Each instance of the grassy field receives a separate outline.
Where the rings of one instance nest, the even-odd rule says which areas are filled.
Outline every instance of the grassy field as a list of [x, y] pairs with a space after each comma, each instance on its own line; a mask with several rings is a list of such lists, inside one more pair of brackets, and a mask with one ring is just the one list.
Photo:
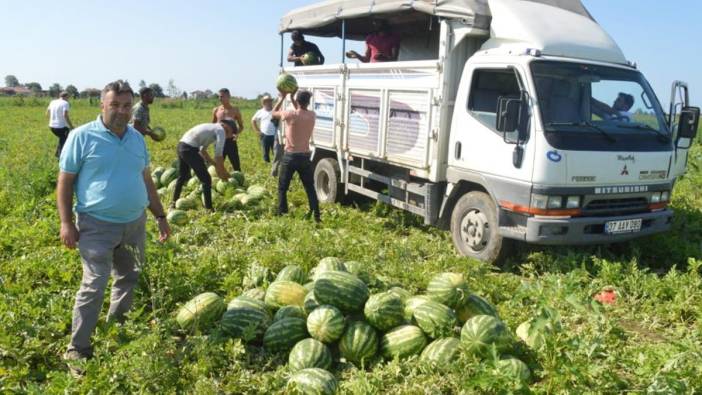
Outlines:
[[[253, 262], [275, 271], [292, 262], [309, 270], [325, 255], [361, 261], [383, 282], [399, 284], [412, 292], [421, 293], [431, 275], [443, 271], [464, 272], [473, 291], [490, 299], [512, 331], [523, 321], [538, 314], [552, 315], [563, 328], [547, 337], [544, 347], [535, 352], [522, 345], [514, 352], [532, 368], [535, 378], [528, 388], [518, 388], [494, 368], [494, 360], [461, 359], [445, 371], [433, 371], [414, 359], [374, 363], [364, 371], [341, 363], [334, 369], [342, 393], [448, 394], [453, 393], [507, 393], [513, 391], [541, 393], [699, 393], [702, 389], [702, 187], [702, 151], [697, 144], [692, 150], [688, 175], [676, 185], [672, 207], [677, 213], [671, 233], [611, 247], [569, 248], [522, 248], [503, 270], [456, 256], [448, 233], [421, 225], [420, 219], [385, 206], [364, 203], [357, 207], [333, 205], [323, 207], [321, 227], [303, 218], [308, 206], [299, 181], [294, 182], [291, 214], [283, 218], [273, 217], [273, 200], [246, 215], [200, 212], [189, 225], [176, 229], [173, 239], [163, 246], [156, 242], [155, 223], [148, 221], [147, 261], [130, 318], [124, 325], [106, 325], [102, 319], [94, 337], [95, 357], [89, 363], [86, 377], [79, 381], [72, 379], [60, 358], [69, 340], [72, 303], [82, 275], [78, 253], [61, 247], [54, 191], [58, 164], [53, 156], [56, 140], [46, 126], [43, 101], [0, 100], [0, 372], [0, 393], [275, 393], [285, 391], [287, 355], [273, 355], [233, 340], [204, 333], [179, 338], [173, 318], [178, 306], [200, 292], [214, 291], [228, 299], [240, 294], [242, 279]], [[152, 124], [164, 127], [170, 134], [164, 143], [148, 142], [154, 166], [169, 164], [175, 157], [175, 144], [182, 133], [195, 124], [209, 121], [213, 103], [183, 103], [156, 103], [151, 112]], [[252, 102], [242, 106], [248, 127], [240, 143], [243, 171], [251, 182], [263, 184], [273, 193], [276, 184], [260, 157], [259, 147], [248, 123], [255, 108]], [[98, 115], [98, 108], [82, 101], [73, 105], [72, 115], [75, 125], [91, 121]], [[614, 307], [593, 304], [592, 296], [610, 284], [620, 295]]]

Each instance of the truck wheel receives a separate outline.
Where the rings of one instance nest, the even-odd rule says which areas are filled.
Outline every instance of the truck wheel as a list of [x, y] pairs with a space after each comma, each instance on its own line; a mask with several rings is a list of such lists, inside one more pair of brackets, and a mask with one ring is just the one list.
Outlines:
[[497, 218], [497, 209], [491, 197], [485, 193], [474, 191], [463, 195], [454, 206], [450, 226], [454, 245], [462, 255], [470, 257], [493, 264], [501, 263], [508, 253], [511, 245], [511, 240], [505, 239], [499, 234], [499, 228]]
[[338, 163], [335, 159], [327, 158], [323, 158], [317, 162], [314, 173], [314, 185], [317, 196], [320, 203], [334, 203], [340, 201], [341, 195], [341, 190], [340, 175], [338, 169]]

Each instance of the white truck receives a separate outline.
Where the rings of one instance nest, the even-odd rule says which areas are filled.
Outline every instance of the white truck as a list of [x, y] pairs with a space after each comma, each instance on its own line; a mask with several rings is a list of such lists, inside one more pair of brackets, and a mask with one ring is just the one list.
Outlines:
[[[321, 202], [336, 202], [352, 191], [422, 216], [425, 223], [450, 229], [456, 249], [463, 255], [496, 263], [507, 255], [514, 241], [550, 245], [575, 245], [619, 242], [668, 230], [674, 213], [667, 207], [675, 180], [685, 173], [688, 150], [696, 134], [700, 110], [690, 106], [687, 84], [675, 81], [667, 115], [648, 82], [578, 0], [330, 0], [291, 11], [281, 19], [281, 70], [295, 76], [300, 87], [314, 93], [311, 105], [318, 117], [313, 137], [316, 191]], [[308, 36], [339, 37], [342, 49], [339, 63], [331, 63], [329, 53], [325, 65], [288, 67], [283, 61], [283, 35], [296, 29]], [[363, 40], [376, 19], [385, 20], [401, 38], [398, 61], [378, 63], [362, 63], [344, 58], [347, 40]]]

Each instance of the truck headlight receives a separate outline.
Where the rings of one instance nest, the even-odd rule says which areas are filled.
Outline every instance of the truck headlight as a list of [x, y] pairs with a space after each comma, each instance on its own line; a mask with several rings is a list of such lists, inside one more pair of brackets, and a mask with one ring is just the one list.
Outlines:
[[660, 197], [661, 202], [668, 202], [670, 199], [670, 191], [663, 191], [661, 194], [661, 199]]
[[548, 209], [558, 209], [562, 208], [563, 200], [564, 199], [560, 196], [549, 196], [548, 199], [547, 205]]
[[531, 207], [539, 209], [545, 209], [547, 208], [547, 204], [549, 197], [544, 195], [534, 194], [532, 194], [532, 198]]
[[580, 196], [568, 196], [567, 199], [566, 204], [566, 208], [569, 209], [575, 209], [580, 207]]
[[650, 199], [650, 203], [654, 203], [653, 204], [661, 202], [661, 192], [653, 192], [651, 195]]

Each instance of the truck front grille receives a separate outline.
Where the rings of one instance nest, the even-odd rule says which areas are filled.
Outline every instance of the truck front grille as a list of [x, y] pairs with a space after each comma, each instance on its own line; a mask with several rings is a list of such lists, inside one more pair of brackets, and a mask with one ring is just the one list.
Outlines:
[[593, 200], [586, 204], [583, 210], [583, 213], [588, 216], [599, 216], [624, 215], [640, 213], [648, 211], [648, 200], [644, 197], [638, 197], [636, 198], [602, 199]]

